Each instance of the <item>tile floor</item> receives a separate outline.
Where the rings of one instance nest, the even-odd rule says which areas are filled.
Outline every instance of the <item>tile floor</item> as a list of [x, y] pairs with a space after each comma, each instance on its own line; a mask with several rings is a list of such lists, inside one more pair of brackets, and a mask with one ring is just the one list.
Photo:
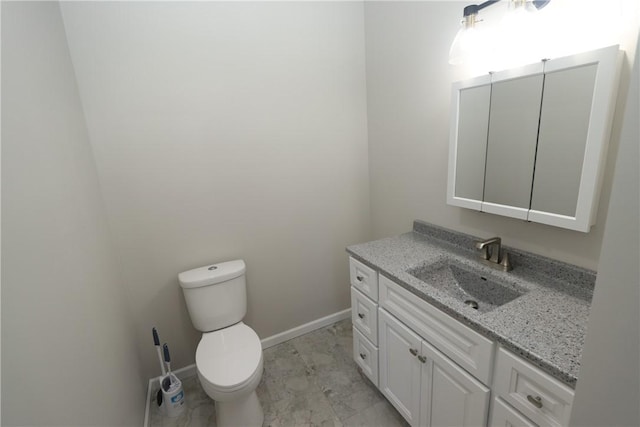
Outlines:
[[[265, 413], [264, 426], [373, 426], [404, 427], [408, 425], [377, 389], [358, 370], [352, 358], [352, 327], [349, 319], [264, 350], [264, 373], [257, 392]], [[176, 418], [163, 418], [152, 400], [150, 414], [150, 427], [173, 426], [206, 427], [215, 426], [215, 406], [201, 388], [196, 376], [184, 381], [187, 408], [183, 414]]]

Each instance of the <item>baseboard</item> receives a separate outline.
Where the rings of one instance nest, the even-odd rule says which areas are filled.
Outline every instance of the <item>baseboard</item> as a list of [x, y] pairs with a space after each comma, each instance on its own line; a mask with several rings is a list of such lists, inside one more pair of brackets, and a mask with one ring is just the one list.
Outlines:
[[300, 336], [348, 318], [351, 316], [351, 308], [349, 308], [344, 310], [324, 317], [272, 336], [261, 340], [262, 348], [265, 349], [279, 344]]
[[149, 427], [150, 408], [151, 390], [154, 379], [149, 379], [148, 384], [146, 399], [145, 408], [145, 412], [144, 416], [143, 427]]
[[[344, 310], [324, 317], [261, 340], [262, 348], [265, 349], [271, 347], [330, 325], [339, 321], [349, 318], [351, 315], [351, 307]], [[145, 410], [144, 423], [144, 427], [148, 427], [150, 412], [150, 403], [151, 391], [160, 377], [149, 378]], [[188, 378], [195, 376], [197, 373], [195, 364], [191, 364], [172, 372], [182, 381]]]

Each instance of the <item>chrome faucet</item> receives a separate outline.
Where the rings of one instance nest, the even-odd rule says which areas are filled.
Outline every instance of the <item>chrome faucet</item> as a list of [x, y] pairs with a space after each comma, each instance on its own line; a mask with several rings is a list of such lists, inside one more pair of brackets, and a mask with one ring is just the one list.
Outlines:
[[504, 252], [501, 247], [501, 238], [497, 237], [495, 237], [482, 241], [478, 241], [475, 245], [477, 249], [482, 251], [480, 256], [487, 264], [495, 268], [499, 268], [505, 271], [510, 271], [512, 268], [509, 258], [508, 253]]

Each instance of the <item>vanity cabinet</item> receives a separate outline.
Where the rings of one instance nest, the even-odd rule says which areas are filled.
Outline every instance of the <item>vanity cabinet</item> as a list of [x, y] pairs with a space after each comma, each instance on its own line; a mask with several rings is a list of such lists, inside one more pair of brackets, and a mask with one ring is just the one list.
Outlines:
[[573, 399], [573, 390], [525, 360], [508, 351], [360, 261], [350, 257], [353, 336], [353, 358], [362, 371], [379, 389], [411, 426], [568, 426]]
[[585, 232], [595, 223], [595, 217], [617, 91], [620, 55], [617, 45], [601, 49], [503, 71], [453, 84], [447, 204]]

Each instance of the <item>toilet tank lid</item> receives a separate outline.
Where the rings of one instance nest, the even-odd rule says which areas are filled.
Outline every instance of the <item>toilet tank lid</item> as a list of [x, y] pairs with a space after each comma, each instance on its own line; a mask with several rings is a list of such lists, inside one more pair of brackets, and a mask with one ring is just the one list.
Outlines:
[[178, 275], [179, 283], [182, 288], [196, 288], [215, 284], [227, 281], [240, 276], [244, 274], [246, 270], [245, 264], [243, 260], [234, 260], [198, 268], [183, 272]]

